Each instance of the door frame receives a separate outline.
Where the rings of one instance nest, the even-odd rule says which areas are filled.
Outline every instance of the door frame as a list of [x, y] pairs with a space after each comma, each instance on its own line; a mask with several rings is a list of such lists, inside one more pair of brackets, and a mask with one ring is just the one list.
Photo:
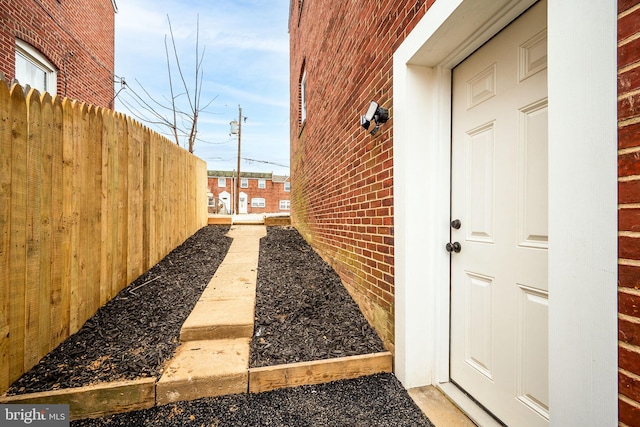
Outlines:
[[[616, 39], [617, 13], [615, 1], [595, 0], [587, 7], [579, 0], [548, 0], [549, 166], [549, 316], [550, 416], [552, 425], [615, 425], [617, 418], [617, 72]], [[395, 373], [407, 388], [433, 384], [446, 389], [449, 383], [449, 255], [443, 248], [449, 236], [451, 93], [451, 69], [527, 9], [536, 0], [437, 0], [394, 53], [393, 62], [394, 101], [393, 107], [395, 246]]]

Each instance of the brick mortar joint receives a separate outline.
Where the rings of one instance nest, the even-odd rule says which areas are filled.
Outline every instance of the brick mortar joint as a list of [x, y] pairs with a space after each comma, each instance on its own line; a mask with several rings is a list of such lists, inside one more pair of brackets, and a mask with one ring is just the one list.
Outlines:
[[633, 13], [638, 10], [640, 10], [640, 3], [639, 3], [622, 12], [621, 11], [618, 15], [618, 19], [624, 18], [625, 17]]
[[638, 354], [640, 354], [640, 346], [633, 345], [620, 340], [618, 340], [618, 347], [623, 348], [631, 352]]
[[624, 92], [618, 95], [617, 100], [620, 101], [627, 99], [631, 97], [638, 96], [636, 95], [640, 94], [640, 88], [637, 88], [637, 89]]
[[633, 147], [629, 147], [621, 149], [618, 150], [618, 155], [624, 155], [633, 153], [640, 152], [640, 146], [635, 146]]
[[631, 378], [637, 381], [640, 381], [640, 375], [637, 374], [629, 371], [622, 368], [619, 368], [618, 371]]
[[620, 287], [619, 285], [618, 289], [618, 293], [623, 293], [629, 295], [637, 296], [640, 297], [640, 289], [631, 288], [625, 287]]
[[640, 326], [640, 318], [629, 315], [622, 313], [618, 313], [618, 320], [621, 320], [636, 324], [639, 326]]
[[640, 403], [627, 397], [620, 393], [619, 392], [618, 397], [619, 399], [630, 405], [635, 407], [636, 408], [640, 409]]
[[640, 180], [640, 175], [630, 175], [626, 176], [619, 176], [618, 178], [618, 182], [627, 182], [636, 181]]
[[622, 47], [640, 38], [640, 32], [637, 32], [623, 39], [619, 40], [617, 44], [618, 48]]

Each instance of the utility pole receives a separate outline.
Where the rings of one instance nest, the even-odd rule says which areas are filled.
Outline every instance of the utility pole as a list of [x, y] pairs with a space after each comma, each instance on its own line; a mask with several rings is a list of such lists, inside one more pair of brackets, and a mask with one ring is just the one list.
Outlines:
[[241, 138], [242, 116], [242, 108], [238, 105], [239, 110], [238, 127], [238, 142], [237, 169], [236, 192], [236, 205], [235, 209], [237, 214], [239, 214], [240, 189], [240, 170], [241, 148]]
[[[238, 121], [234, 120], [230, 122], [231, 129], [230, 134], [237, 135], [238, 139], [237, 162], [237, 170], [235, 186], [235, 197], [234, 206], [235, 214], [239, 214], [240, 187], [240, 171], [241, 149], [241, 130], [243, 117], [242, 114], [242, 108], [238, 105], [239, 110], [239, 114]], [[246, 120], [246, 117], [243, 119]]]

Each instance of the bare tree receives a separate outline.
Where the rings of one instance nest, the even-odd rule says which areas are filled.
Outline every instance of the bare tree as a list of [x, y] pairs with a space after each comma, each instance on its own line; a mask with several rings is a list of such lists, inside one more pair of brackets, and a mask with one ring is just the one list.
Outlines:
[[[192, 81], [187, 80], [180, 61], [170, 18], [167, 14], [170, 39], [170, 44], [166, 34], [164, 39], [168, 81], [169, 97], [163, 96], [160, 100], [152, 94], [136, 78], [135, 80], [140, 91], [139, 93], [122, 79], [121, 84], [129, 90], [125, 91], [120, 90], [117, 96], [124, 106], [134, 117], [146, 124], [158, 126], [167, 130], [167, 134], [179, 145], [182, 139], [189, 151], [193, 154], [198, 130], [198, 121], [200, 114], [208, 108], [215, 99], [211, 99], [207, 104], [202, 105], [201, 100], [204, 71], [202, 65], [206, 48], [200, 51], [199, 40], [199, 17], [198, 15], [196, 30], [194, 76]], [[128, 93], [129, 97], [118, 96], [121, 93]]]

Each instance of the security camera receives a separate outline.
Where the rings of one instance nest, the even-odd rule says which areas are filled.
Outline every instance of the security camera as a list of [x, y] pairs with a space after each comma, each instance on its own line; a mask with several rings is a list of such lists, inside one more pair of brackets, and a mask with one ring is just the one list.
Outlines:
[[365, 117], [367, 121], [371, 121], [373, 119], [376, 112], [379, 106], [376, 102], [372, 101], [370, 104], [368, 109], [364, 117]]
[[370, 133], [373, 135], [379, 130], [380, 125], [386, 123], [389, 117], [388, 109], [383, 108], [379, 106], [376, 102], [372, 101], [369, 106], [367, 111], [365, 115], [361, 116], [360, 124], [364, 129], [368, 130], [370, 126], [372, 120], [376, 122], [376, 126], [374, 128]]

